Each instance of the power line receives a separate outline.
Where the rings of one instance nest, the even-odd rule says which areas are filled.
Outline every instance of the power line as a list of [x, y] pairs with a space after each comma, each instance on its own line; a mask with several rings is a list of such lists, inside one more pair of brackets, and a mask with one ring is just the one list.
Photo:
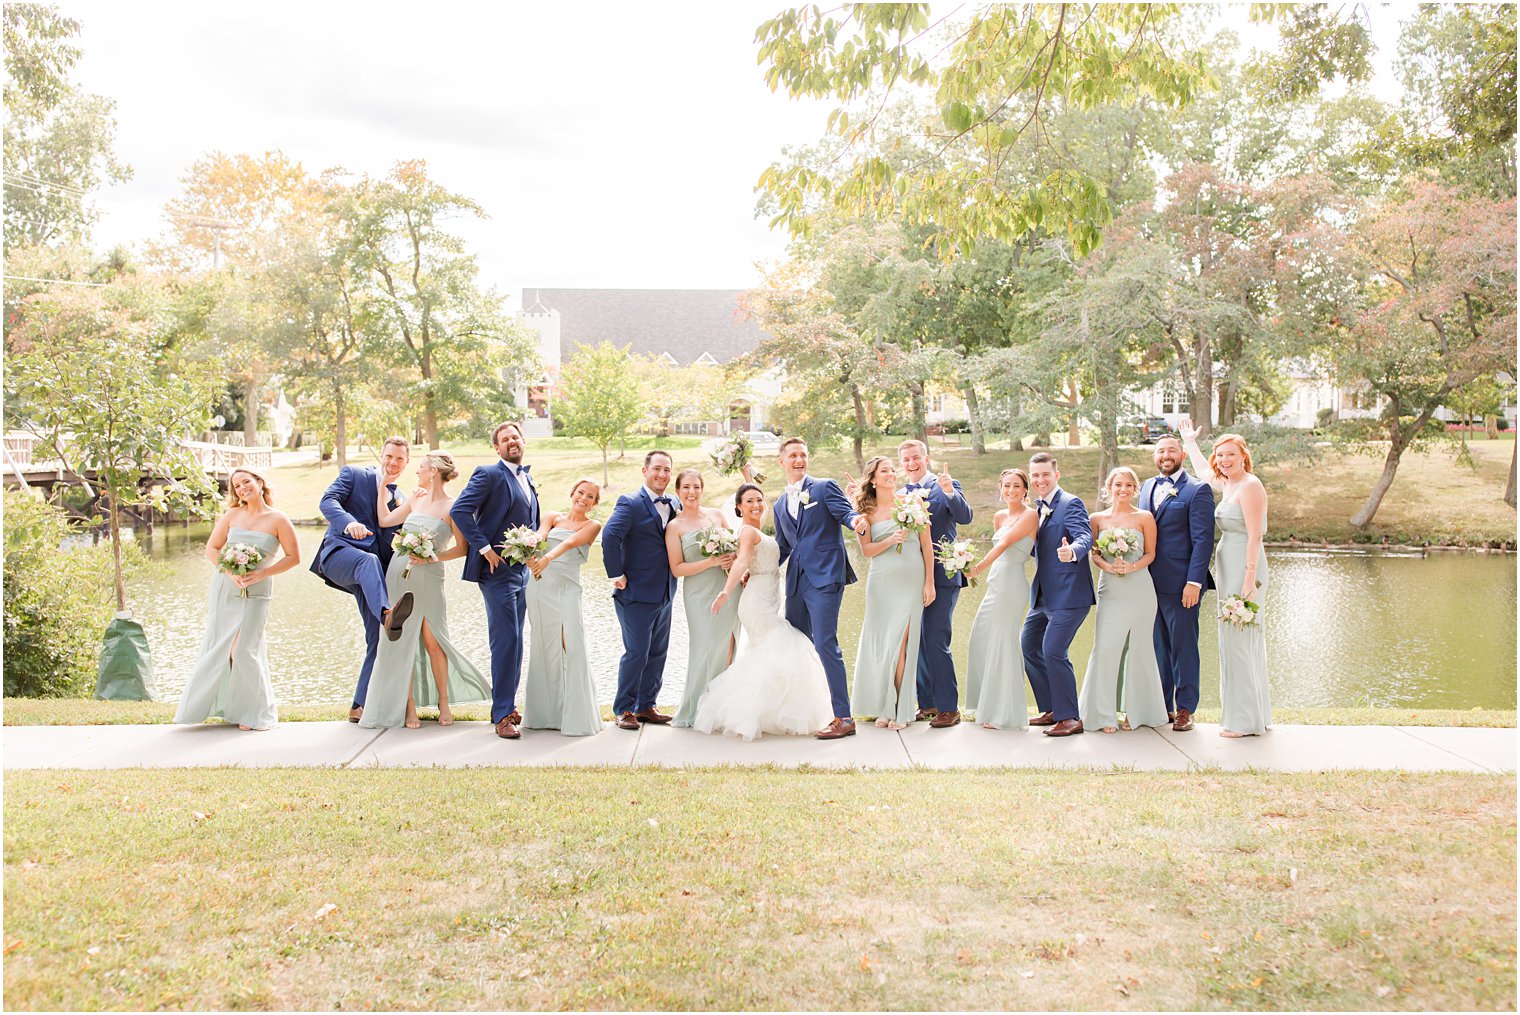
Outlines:
[[8, 176], [18, 178], [24, 181], [51, 188], [84, 196], [87, 191], [73, 185], [54, 182], [30, 173], [14, 170], [9, 172]]

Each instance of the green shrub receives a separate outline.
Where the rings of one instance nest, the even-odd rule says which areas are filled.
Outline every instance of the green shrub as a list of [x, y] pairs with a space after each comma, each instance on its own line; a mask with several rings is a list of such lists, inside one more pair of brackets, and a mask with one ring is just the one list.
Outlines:
[[[114, 613], [113, 570], [109, 544], [66, 546], [67, 537], [78, 532], [62, 509], [17, 491], [6, 491], [4, 498], [4, 692], [5, 696], [36, 697], [88, 696], [94, 690], [102, 633]], [[143, 559], [134, 544], [124, 545], [124, 565]]]

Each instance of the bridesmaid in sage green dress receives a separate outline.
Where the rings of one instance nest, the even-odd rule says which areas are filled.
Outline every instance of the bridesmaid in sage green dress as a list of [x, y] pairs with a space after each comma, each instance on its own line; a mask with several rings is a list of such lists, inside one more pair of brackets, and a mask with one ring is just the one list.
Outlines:
[[[1196, 442], [1198, 431], [1188, 420], [1179, 429], [1197, 475], [1214, 477], [1213, 486], [1220, 500], [1215, 517], [1220, 536], [1215, 555], [1216, 589], [1220, 601], [1233, 594], [1260, 604], [1266, 593], [1269, 575], [1263, 543], [1266, 529], [1268, 500], [1265, 489], [1253, 471], [1252, 455], [1243, 436], [1225, 433], [1215, 440], [1211, 454], [1206, 460]], [[1270, 693], [1262, 612], [1254, 623], [1241, 627], [1219, 620], [1221, 737], [1236, 738], [1264, 733], [1271, 724]]]
[[272, 507], [272, 495], [267, 481], [259, 473], [241, 467], [230, 475], [231, 509], [218, 519], [203, 554], [214, 566], [228, 542], [252, 544], [264, 552], [264, 562], [250, 574], [233, 576], [218, 570], [212, 578], [206, 630], [199, 658], [184, 688], [173, 722], [194, 725], [216, 715], [244, 730], [268, 730], [278, 720], [265, 649], [264, 629], [271, 603], [273, 577], [300, 564], [300, 555], [295, 533], [288, 516]]
[[534, 577], [527, 591], [527, 620], [532, 634], [524, 690], [524, 729], [554, 729], [568, 736], [592, 735], [603, 730], [603, 721], [595, 699], [595, 688], [587, 656], [582, 611], [581, 570], [589, 555], [589, 548], [602, 526], [588, 515], [600, 500], [600, 487], [588, 478], [577, 481], [570, 493], [570, 511], [545, 513], [539, 532], [549, 541], [546, 553], [527, 562]]
[[[1155, 588], [1147, 570], [1156, 553], [1156, 524], [1153, 514], [1132, 504], [1141, 484], [1131, 468], [1119, 465], [1110, 472], [1101, 491], [1111, 507], [1090, 515], [1093, 544], [1092, 562], [1101, 570], [1098, 585], [1094, 642], [1082, 687], [1078, 710], [1084, 722], [1108, 734], [1119, 732], [1118, 709], [1126, 711], [1124, 730], [1140, 726], [1158, 727], [1169, 724], [1154, 646], [1157, 605]], [[1139, 544], [1110, 560], [1099, 551], [1098, 537], [1104, 530], [1127, 529], [1139, 534]]]
[[381, 526], [401, 526], [401, 532], [419, 532], [433, 537], [434, 557], [426, 560], [395, 552], [386, 573], [390, 602], [399, 604], [406, 593], [412, 596], [412, 612], [401, 623], [397, 637], [381, 639], [360, 726], [420, 728], [417, 707], [438, 705], [440, 726], [453, 724], [452, 704], [490, 700], [490, 682], [449, 640], [444, 584], [447, 572], [442, 563], [463, 557], [468, 545], [448, 515], [453, 503], [444, 486], [459, 474], [450, 454], [434, 451], [424, 456], [417, 466], [419, 489], [393, 512], [382, 501], [376, 508]]
[[877, 456], [867, 463], [864, 479], [857, 495], [857, 508], [869, 523], [865, 534], [859, 536], [863, 553], [871, 562], [866, 582], [866, 604], [855, 664], [852, 700], [856, 714], [876, 717], [875, 726], [901, 730], [913, 722], [916, 714], [916, 687], [922, 612], [935, 599], [933, 546], [926, 528], [913, 535], [891, 518], [895, 502], [895, 466], [886, 456]]
[[1000, 474], [1000, 492], [1006, 506], [994, 518], [995, 535], [993, 548], [967, 573], [974, 578], [987, 573], [987, 587], [971, 627], [965, 703], [985, 729], [1008, 729], [1027, 728], [1028, 717], [1023, 660], [1019, 634], [1030, 596], [1026, 565], [1032, 552], [1039, 515], [1026, 505], [1029, 483], [1025, 471], [1011, 467]]
[[743, 590], [741, 585], [716, 616], [709, 608], [725, 583], [736, 555], [703, 558], [699, 546], [701, 532], [709, 526], [730, 527], [724, 511], [700, 506], [704, 485], [701, 471], [687, 468], [676, 476], [675, 487], [682, 509], [666, 526], [665, 535], [671, 572], [681, 580], [689, 643], [686, 679], [680, 705], [671, 725], [678, 727], [692, 727], [699, 702], [711, 679], [729, 667], [733, 657], [738, 630], [738, 606]]

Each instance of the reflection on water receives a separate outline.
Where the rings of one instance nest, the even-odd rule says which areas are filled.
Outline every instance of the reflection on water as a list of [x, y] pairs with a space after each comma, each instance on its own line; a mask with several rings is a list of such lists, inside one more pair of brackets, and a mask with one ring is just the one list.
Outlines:
[[[1272, 579], [1263, 609], [1274, 703], [1285, 707], [1364, 706], [1426, 708], [1516, 707], [1516, 569], [1513, 557], [1437, 553], [1429, 558], [1284, 550], [1269, 553]], [[363, 652], [362, 628], [354, 598], [327, 587], [303, 566], [278, 578], [268, 629], [268, 651], [277, 699], [284, 704], [347, 703]], [[193, 665], [202, 637], [211, 566], [200, 556], [207, 530], [163, 527], [153, 537], [149, 551], [165, 565], [162, 574], [134, 584], [128, 596], [149, 634], [160, 698], [176, 700]], [[588, 652], [601, 703], [613, 700], [621, 641], [597, 546], [583, 572]], [[484, 610], [476, 586], [458, 579], [460, 562], [450, 562], [447, 588], [451, 634], [484, 672], [489, 672]], [[686, 625], [678, 593], [661, 702], [676, 703], [685, 681]], [[839, 633], [848, 671], [852, 665], [864, 601], [864, 580], [846, 590]], [[1217, 628], [1206, 616], [1201, 639], [1203, 705], [1218, 706]], [[963, 589], [956, 611], [955, 659], [964, 666], [970, 626], [983, 589]], [[1080, 681], [1091, 646], [1093, 623], [1091, 614], [1074, 642], [1071, 655]], [[321, 540], [319, 528], [297, 529], [304, 560], [309, 561]], [[851, 545], [856, 568], [863, 578], [867, 567]], [[1214, 597], [1209, 594], [1203, 606], [1212, 612]]]

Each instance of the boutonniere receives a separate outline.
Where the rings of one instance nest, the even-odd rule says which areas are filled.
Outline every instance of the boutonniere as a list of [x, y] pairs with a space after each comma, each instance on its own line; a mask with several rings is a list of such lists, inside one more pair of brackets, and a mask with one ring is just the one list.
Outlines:
[[798, 495], [798, 500], [800, 505], [805, 508], [812, 504], [812, 498], [808, 490], [801, 490]]
[[1161, 501], [1163, 502], [1169, 498], [1177, 496], [1178, 492], [1175, 486], [1168, 485], [1161, 490]]
[[1044, 506], [1039, 509], [1039, 520], [1042, 522], [1048, 519], [1054, 511], [1050, 506]]

